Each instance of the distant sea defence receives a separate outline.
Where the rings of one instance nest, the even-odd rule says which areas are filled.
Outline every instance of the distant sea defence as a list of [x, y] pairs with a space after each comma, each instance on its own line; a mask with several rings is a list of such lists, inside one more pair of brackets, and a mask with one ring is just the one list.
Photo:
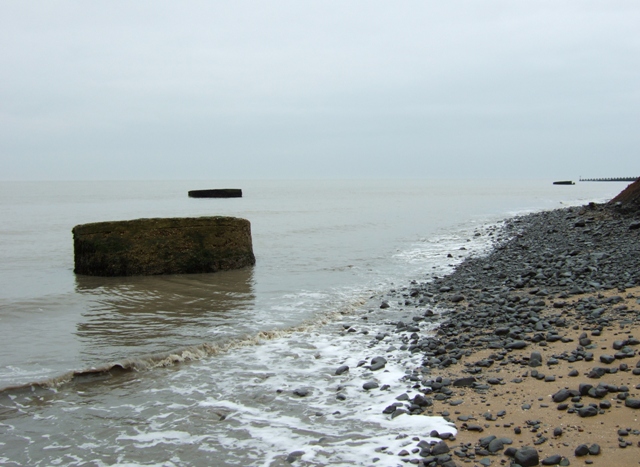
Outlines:
[[75, 274], [98, 276], [117, 276], [206, 273], [239, 268], [255, 264], [249, 220], [232, 217], [217, 216], [193, 218], [159, 218], [85, 224], [73, 227]]
[[242, 189], [207, 189], [205, 190], [192, 190], [188, 192], [188, 197], [199, 198], [237, 198], [242, 197]]

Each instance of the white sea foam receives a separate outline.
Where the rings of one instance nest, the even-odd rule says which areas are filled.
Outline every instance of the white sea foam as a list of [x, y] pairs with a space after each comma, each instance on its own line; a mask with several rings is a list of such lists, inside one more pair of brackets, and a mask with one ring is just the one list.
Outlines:
[[[381, 411], [403, 392], [412, 396], [417, 393], [403, 380], [407, 372], [420, 366], [420, 358], [405, 351], [387, 349], [398, 343], [392, 333], [379, 345], [369, 349], [373, 334], [389, 330], [362, 320], [356, 327], [370, 334], [344, 332], [343, 323], [335, 322], [321, 328], [294, 333], [209, 360], [204, 360], [185, 369], [178, 380], [174, 379], [170, 391], [190, 400], [201, 398], [197, 404], [200, 408], [217, 414], [225, 422], [210, 427], [216, 440], [230, 457], [242, 457], [253, 451], [256, 461], [250, 465], [274, 465], [292, 452], [301, 451], [300, 459], [311, 465], [369, 465], [374, 457], [397, 463], [397, 453], [408, 439], [398, 435], [428, 439], [430, 431], [455, 432], [455, 428], [440, 417], [402, 415], [394, 419]], [[368, 360], [377, 355], [384, 355], [388, 362], [385, 369], [373, 372], [357, 365], [362, 360]], [[374, 379], [380, 386], [389, 385], [390, 389], [365, 391], [361, 384]], [[190, 384], [203, 374], [211, 374], [204, 388], [200, 377], [196, 390]], [[335, 369], [342, 364], [349, 365], [351, 371], [335, 377]], [[293, 394], [295, 389], [308, 389], [310, 394], [302, 398]], [[341, 401], [335, 399], [339, 385], [347, 400]], [[171, 412], [162, 413], [163, 423], [170, 423]], [[130, 439], [157, 439], [137, 434]], [[184, 436], [185, 442], [191, 443], [193, 438]], [[152, 392], [164, 391], [166, 388], [155, 388]], [[351, 321], [362, 315], [348, 316]], [[399, 316], [407, 311], [396, 310]], [[156, 434], [162, 438], [164, 430]]]
[[[430, 430], [455, 431], [444, 418], [405, 414], [394, 418], [381, 412], [401, 394], [418, 394], [405, 374], [421, 368], [420, 356], [401, 350], [398, 335], [384, 321], [409, 320], [424, 309], [402, 306], [392, 299], [388, 310], [377, 308], [388, 290], [448, 273], [465, 256], [487, 252], [492, 242], [491, 227], [484, 220], [498, 220], [505, 212], [558, 206], [558, 201], [567, 198], [550, 186], [502, 184], [388, 181], [349, 183], [254, 183], [255, 192], [238, 203], [215, 205], [221, 215], [237, 215], [251, 220], [258, 263], [254, 269], [210, 276], [96, 279], [73, 277], [69, 227], [78, 223], [145, 216], [210, 215], [211, 205], [169, 195], [168, 184], [160, 184], [155, 196], [139, 184], [91, 186], [91, 200], [77, 195], [87, 192], [85, 185], [36, 186], [42, 193], [55, 193], [60, 202], [45, 205], [33, 186], [13, 187], [0, 201], [9, 229], [26, 233], [0, 243], [7, 258], [0, 273], [6, 292], [0, 299], [0, 387], [49, 378], [60, 388], [20, 390], [1, 399], [5, 418], [1, 464], [41, 467], [52, 465], [144, 466], [222, 465], [281, 466], [293, 452], [306, 466], [371, 465], [376, 457], [384, 467], [404, 464], [396, 454], [415, 438], [429, 439]], [[89, 372], [76, 377], [71, 369], [108, 369], [111, 361], [122, 363], [113, 376]], [[383, 355], [388, 362], [385, 369], [373, 372], [357, 364]], [[370, 379], [390, 388], [365, 391], [361, 385]], [[337, 377], [334, 370], [345, 363], [351, 370]], [[296, 388], [310, 391], [306, 397], [295, 396]], [[420, 322], [424, 334], [433, 326]], [[18, 342], [14, 336], [32, 336]]]
[[124, 434], [117, 437], [115, 441], [124, 440], [128, 440], [135, 441], [136, 448], [146, 448], [155, 446], [159, 444], [172, 444], [176, 445], [187, 444], [197, 444], [202, 440], [207, 438], [207, 436], [194, 436], [187, 432], [168, 430], [170, 431], [157, 431], [130, 436]]

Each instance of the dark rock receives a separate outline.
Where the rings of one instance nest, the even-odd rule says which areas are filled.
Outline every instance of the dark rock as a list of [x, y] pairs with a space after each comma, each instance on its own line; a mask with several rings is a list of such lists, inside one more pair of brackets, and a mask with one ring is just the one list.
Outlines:
[[342, 365], [335, 371], [335, 375], [340, 375], [350, 370], [348, 365]]
[[576, 457], [581, 457], [585, 456], [589, 454], [589, 448], [586, 444], [582, 444], [575, 448], [574, 453]]
[[612, 346], [614, 350], [620, 350], [628, 343], [625, 341], [617, 340], [613, 342]]
[[478, 442], [481, 446], [486, 448], [489, 444], [489, 443], [497, 438], [495, 435], [491, 435], [486, 437], [480, 438]]
[[509, 447], [504, 451], [504, 455], [508, 457], [513, 458], [515, 455], [517, 451], [517, 449], [513, 447]]
[[608, 355], [601, 355], [600, 358], [600, 360], [602, 363], [609, 364], [613, 363], [615, 361], [615, 357]]
[[523, 467], [536, 467], [539, 463], [539, 456], [538, 452], [534, 447], [524, 446], [516, 451], [514, 458], [515, 463]]
[[488, 444], [487, 449], [490, 453], [495, 453], [502, 450], [503, 449], [505, 444], [503, 439], [501, 438], [497, 438], [493, 440]]
[[453, 382], [453, 386], [456, 387], [470, 387], [477, 381], [475, 377], [471, 376], [467, 377], [465, 377], [457, 379]]
[[556, 393], [552, 396], [552, 400], [556, 403], [564, 402], [568, 398], [572, 397], [572, 392], [567, 389], [561, 389]]
[[634, 409], [640, 409], [640, 399], [636, 399], [626, 398], [625, 401], [625, 406]]
[[592, 369], [589, 373], [587, 377], [590, 378], [594, 379], [598, 379], [605, 375], [607, 372], [605, 368], [604, 368], [597, 367]]
[[599, 407], [602, 409], [610, 409], [612, 406], [611, 402], [608, 400], [604, 400], [599, 403]]
[[562, 460], [562, 456], [556, 454], [543, 459], [541, 462], [542, 465], [559, 465]]
[[435, 456], [439, 456], [447, 453], [451, 450], [450, 449], [446, 442], [442, 441], [441, 441], [437, 443], [431, 448], [431, 454]]
[[396, 411], [398, 407], [396, 404], [392, 404], [392, 405], [386, 407], [382, 412], [384, 414], [391, 414]]
[[532, 367], [538, 367], [542, 365], [542, 356], [540, 352], [534, 351], [536, 352], [532, 352], [529, 361], [529, 366]]
[[376, 371], [381, 369], [385, 367], [387, 362], [387, 361], [384, 357], [380, 356], [376, 357], [375, 357], [371, 360], [371, 364], [368, 368], [372, 371]]
[[305, 454], [305, 451], [294, 451], [289, 454], [285, 460], [285, 462], [290, 463], [294, 463], [294, 462]]
[[468, 431], [476, 432], [480, 432], [484, 431], [484, 428], [482, 426], [475, 424], [469, 424], [465, 426]]
[[418, 406], [423, 407], [431, 406], [433, 404], [431, 400], [427, 398], [426, 398], [420, 394], [418, 394], [413, 398], [412, 403]]
[[593, 385], [584, 383], [581, 383], [579, 386], [579, 394], [583, 396], [587, 395], [589, 392], [589, 390], [593, 388]]
[[522, 349], [526, 347], [528, 345], [526, 341], [518, 340], [520, 341], [514, 341], [509, 343], [504, 346], [507, 349]]
[[581, 417], [589, 417], [596, 416], [598, 413], [598, 409], [595, 407], [591, 406], [588, 406], [578, 409], [578, 415]]

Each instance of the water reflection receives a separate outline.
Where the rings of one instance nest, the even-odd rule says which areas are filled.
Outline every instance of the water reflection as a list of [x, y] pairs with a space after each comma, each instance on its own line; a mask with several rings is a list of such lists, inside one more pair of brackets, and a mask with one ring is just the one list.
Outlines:
[[76, 334], [83, 343], [84, 353], [116, 358], [129, 357], [135, 348], [135, 354], [163, 352], [212, 340], [218, 335], [226, 333], [225, 327], [231, 327], [235, 330], [240, 327], [243, 320], [251, 320], [247, 310], [253, 309], [255, 301], [253, 267], [238, 270], [221, 272], [213, 274], [201, 274], [107, 278], [103, 277], [76, 276], [76, 291], [87, 299], [87, 305], [76, 328]]

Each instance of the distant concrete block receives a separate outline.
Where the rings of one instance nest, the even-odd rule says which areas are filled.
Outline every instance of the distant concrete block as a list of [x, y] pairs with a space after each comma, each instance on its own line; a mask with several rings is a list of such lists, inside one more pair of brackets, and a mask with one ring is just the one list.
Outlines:
[[76, 274], [99, 276], [117, 276], [206, 273], [240, 268], [256, 264], [253, 252], [250, 223], [247, 219], [219, 216], [194, 218], [157, 218], [95, 223], [80, 225], [73, 227], [75, 270]]
[[188, 197], [201, 198], [231, 198], [242, 197], [242, 189], [208, 189], [206, 190], [192, 190], [188, 192]]

